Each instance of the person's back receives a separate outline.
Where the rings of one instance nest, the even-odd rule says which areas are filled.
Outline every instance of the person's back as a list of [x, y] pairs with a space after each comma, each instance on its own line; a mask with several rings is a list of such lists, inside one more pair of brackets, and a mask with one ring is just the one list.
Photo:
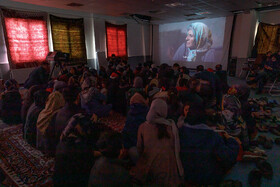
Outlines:
[[112, 159], [101, 156], [95, 163], [91, 171], [90, 177], [89, 180], [89, 185], [87, 186], [123, 186], [128, 185], [130, 180], [129, 176], [129, 172], [122, 166], [121, 160], [117, 159]]
[[39, 67], [35, 69], [30, 73], [29, 78], [25, 81], [24, 86], [24, 87], [28, 89], [34, 85], [43, 85], [47, 84], [49, 76], [48, 71], [49, 73], [49, 64], [47, 62], [43, 62], [42, 66]]
[[67, 125], [69, 120], [73, 115], [78, 113], [80, 111], [80, 107], [74, 104], [68, 104], [68, 102], [65, 106], [58, 111], [55, 117], [55, 122], [54, 126], [55, 130], [55, 139], [56, 145], [59, 141], [59, 139], [61, 134]]
[[75, 104], [75, 102], [77, 99], [79, 91], [76, 87], [70, 86], [65, 88], [64, 88], [62, 92], [64, 99], [66, 103], [65, 106], [58, 111], [55, 117], [54, 124], [50, 125], [54, 127], [54, 131], [55, 139], [54, 137], [55, 143], [55, 148], [59, 141], [61, 134], [67, 125], [70, 118], [74, 115], [80, 112], [81, 110], [80, 106]]
[[102, 155], [95, 163], [91, 170], [89, 179], [88, 186], [125, 186], [130, 184], [130, 178], [128, 170], [125, 169], [123, 165], [124, 164], [122, 160], [118, 159], [120, 152], [122, 148], [122, 141], [121, 137], [119, 133], [111, 132], [107, 132], [102, 134], [101, 135], [97, 143], [96, 142], [96, 146]]
[[24, 125], [24, 136], [23, 136], [26, 141], [33, 146], [36, 147], [37, 128], [36, 125], [38, 117], [41, 111], [44, 109], [47, 97], [48, 97], [48, 92], [47, 92], [44, 90], [39, 90], [34, 93], [34, 102], [29, 108], [26, 118], [26, 122]]
[[2, 95], [1, 117], [3, 121], [4, 122], [8, 124], [17, 124], [21, 123], [21, 105], [22, 107], [21, 100], [21, 96], [18, 90], [12, 90], [8, 91]]
[[[158, 139], [158, 130], [156, 125], [150, 124], [146, 122], [139, 127], [138, 134], [138, 139], [137, 146], [140, 157], [137, 163], [136, 167], [138, 171], [136, 175], [136, 179], [143, 183], [150, 184], [162, 184], [177, 185], [181, 183], [177, 168], [175, 154], [174, 137], [172, 134], [172, 127], [168, 126], [166, 129], [170, 137], [171, 138], [166, 138]], [[140, 173], [146, 171], [147, 169], [149, 173]], [[141, 171], [141, 168], [147, 168], [143, 171]]]
[[86, 186], [91, 168], [93, 163], [93, 156], [90, 147], [86, 144], [82, 142], [60, 142], [56, 148], [55, 163], [55, 170], [53, 179], [54, 181], [54, 186]]
[[68, 125], [64, 130], [61, 136], [59, 144], [57, 145], [55, 159], [55, 165], [53, 178], [54, 186], [87, 186], [91, 167], [93, 166], [93, 149], [90, 138], [92, 134], [92, 124], [88, 116], [84, 116], [84, 115], [80, 113], [74, 115], [69, 121]]
[[135, 167], [132, 171], [132, 175], [135, 181], [140, 184], [151, 185], [155, 184], [158, 185], [178, 185], [182, 183], [180, 176], [183, 176], [183, 170], [179, 156], [179, 148], [178, 131], [177, 127], [174, 122], [174, 121], [166, 119], [168, 111], [168, 107], [165, 101], [161, 99], [155, 99], [152, 103], [151, 107], [147, 115], [147, 121], [140, 126], [138, 130], [137, 149], [140, 157]]
[[234, 164], [237, 157], [239, 147], [235, 140], [231, 138], [225, 142], [220, 135], [215, 132], [205, 125], [199, 125], [195, 127], [189, 126], [183, 126], [180, 130], [181, 159], [184, 167], [185, 176], [185, 180], [199, 184], [216, 184], [223, 179], [223, 177], [228, 169]]
[[130, 109], [127, 117], [125, 126], [122, 132], [124, 134], [124, 138], [127, 138], [125, 142], [124, 143], [125, 147], [129, 148], [132, 146], [136, 146], [137, 142], [137, 136], [138, 128], [142, 123], [146, 121], [147, 107], [143, 105], [139, 104], [135, 104], [130, 106]]

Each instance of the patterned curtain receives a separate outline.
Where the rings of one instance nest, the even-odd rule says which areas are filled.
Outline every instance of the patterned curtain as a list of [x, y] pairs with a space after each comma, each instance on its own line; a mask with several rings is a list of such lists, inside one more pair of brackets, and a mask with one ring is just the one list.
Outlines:
[[115, 54], [116, 56], [123, 57], [127, 57], [127, 25], [117, 25], [111, 24], [106, 22], [106, 35], [107, 53], [107, 57], [111, 57], [112, 54]]
[[50, 16], [52, 34], [53, 46], [55, 51], [59, 51], [70, 54], [70, 61], [73, 63], [83, 63], [85, 62], [87, 58], [86, 53], [85, 38], [84, 29], [84, 23], [83, 19], [74, 19], [62, 18], [51, 15]]
[[32, 12], [18, 11], [1, 8], [1, 14], [2, 22], [5, 38], [7, 49], [9, 63], [11, 69], [17, 69], [22, 68], [35, 67], [45, 60], [47, 55], [49, 51], [48, 42], [47, 19], [47, 14], [45, 13]]
[[260, 23], [258, 27], [258, 30], [257, 35], [255, 40], [255, 44], [257, 48], [258, 52], [258, 54], [264, 54], [269, 51], [274, 52], [272, 53], [279, 51], [280, 47], [280, 25], [273, 25], [264, 23]]

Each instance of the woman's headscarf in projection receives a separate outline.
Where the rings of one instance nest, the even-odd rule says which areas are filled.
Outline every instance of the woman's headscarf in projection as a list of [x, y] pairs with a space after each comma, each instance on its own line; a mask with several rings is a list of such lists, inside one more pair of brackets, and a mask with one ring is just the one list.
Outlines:
[[212, 34], [209, 28], [204, 23], [200, 22], [196, 22], [191, 24], [187, 27], [187, 32], [190, 30], [192, 30], [195, 38], [194, 41], [195, 48], [194, 50], [190, 50], [189, 48], [188, 59], [191, 59], [191, 61], [195, 61], [196, 57], [198, 54], [198, 53], [202, 54], [207, 52], [211, 47], [213, 43], [212, 36]]

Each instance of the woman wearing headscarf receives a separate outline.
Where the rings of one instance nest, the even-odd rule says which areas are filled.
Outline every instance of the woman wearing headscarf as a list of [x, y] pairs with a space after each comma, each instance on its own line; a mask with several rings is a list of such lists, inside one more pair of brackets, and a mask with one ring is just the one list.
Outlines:
[[37, 128], [36, 125], [40, 112], [44, 109], [49, 93], [44, 90], [37, 90], [33, 95], [34, 99], [34, 103], [29, 107], [26, 118], [26, 122], [24, 125], [24, 139], [31, 145], [35, 147], [36, 147]]
[[101, 117], [108, 116], [110, 112], [112, 109], [112, 105], [110, 104], [104, 104], [106, 101], [106, 96], [102, 94], [101, 94], [99, 90], [95, 88], [91, 80], [86, 78], [82, 85], [82, 92], [80, 93], [81, 101], [81, 107], [90, 115], [95, 114], [99, 117]]
[[213, 43], [212, 36], [212, 34], [209, 28], [204, 23], [200, 22], [196, 22], [191, 24], [187, 27], [187, 31], [186, 42], [181, 45], [177, 50], [174, 56], [173, 57], [173, 61], [190, 61], [209, 62], [214, 62], [214, 56], [213, 52], [211, 53], [210, 49]]
[[127, 149], [131, 159], [135, 162], [137, 161], [138, 156], [136, 147], [137, 145], [137, 134], [139, 126], [146, 121], [146, 116], [148, 112], [149, 108], [148, 107], [148, 100], [144, 98], [141, 94], [137, 93], [136, 92], [132, 98], [131, 97], [130, 103], [130, 107], [129, 111], [127, 115], [126, 122], [123, 130], [122, 133], [124, 148]]
[[89, 178], [90, 171], [93, 165], [93, 156], [92, 154], [93, 150], [93, 146], [91, 142], [92, 132], [92, 124], [88, 116], [87, 116], [80, 113], [76, 114], [70, 119], [68, 124], [64, 130], [61, 135], [59, 144], [57, 145], [55, 159], [55, 165], [53, 178], [54, 186], [87, 186]]
[[47, 130], [50, 124], [53, 117], [59, 110], [59, 109], [63, 107], [65, 103], [63, 96], [60, 92], [56, 91], [54, 92], [52, 92], [48, 97], [45, 108], [42, 110], [38, 117], [37, 124], [36, 123], [37, 129], [37, 148], [43, 152], [48, 154], [49, 147]]
[[1, 96], [1, 102], [0, 107], [1, 117], [4, 123], [11, 124], [17, 124], [21, 123], [21, 114], [20, 116], [22, 104], [21, 103], [21, 96], [18, 89], [18, 83], [13, 79], [9, 79], [11, 80], [7, 80], [4, 85], [5, 89]]
[[180, 146], [177, 126], [176, 125], [173, 120], [166, 119], [168, 110], [168, 107], [165, 101], [161, 99], [155, 99], [152, 103], [151, 107], [147, 115], [146, 119], [147, 121], [140, 126], [138, 132], [137, 149], [140, 156], [135, 168], [133, 169], [131, 173], [135, 181], [141, 184], [154, 185], [152, 184], [161, 185], [178, 185], [182, 183], [183, 169], [179, 155], [180, 150]]

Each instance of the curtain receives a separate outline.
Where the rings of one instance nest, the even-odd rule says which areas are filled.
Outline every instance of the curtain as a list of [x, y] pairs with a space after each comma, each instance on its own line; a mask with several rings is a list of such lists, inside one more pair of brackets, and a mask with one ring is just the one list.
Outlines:
[[55, 51], [60, 51], [65, 53], [69, 53], [70, 57], [70, 61], [73, 63], [83, 63], [85, 62], [87, 58], [86, 53], [85, 38], [84, 29], [84, 23], [83, 19], [74, 19], [62, 18], [51, 15], [50, 16], [51, 26], [53, 45]]
[[111, 57], [112, 54], [115, 54], [116, 56], [123, 57], [127, 57], [127, 25], [117, 25], [111, 24], [106, 22], [106, 35], [107, 53], [107, 57]]
[[1, 8], [2, 23], [4, 31], [5, 38], [7, 49], [9, 63], [11, 69], [17, 69], [22, 68], [35, 67], [45, 60], [47, 55], [49, 51], [48, 42], [47, 19], [47, 14], [45, 13], [32, 12], [18, 11]]
[[255, 44], [257, 48], [258, 54], [264, 54], [269, 51], [273, 52], [278, 52], [280, 48], [280, 25], [273, 25], [264, 23], [260, 23], [258, 27], [257, 35], [255, 40]]

